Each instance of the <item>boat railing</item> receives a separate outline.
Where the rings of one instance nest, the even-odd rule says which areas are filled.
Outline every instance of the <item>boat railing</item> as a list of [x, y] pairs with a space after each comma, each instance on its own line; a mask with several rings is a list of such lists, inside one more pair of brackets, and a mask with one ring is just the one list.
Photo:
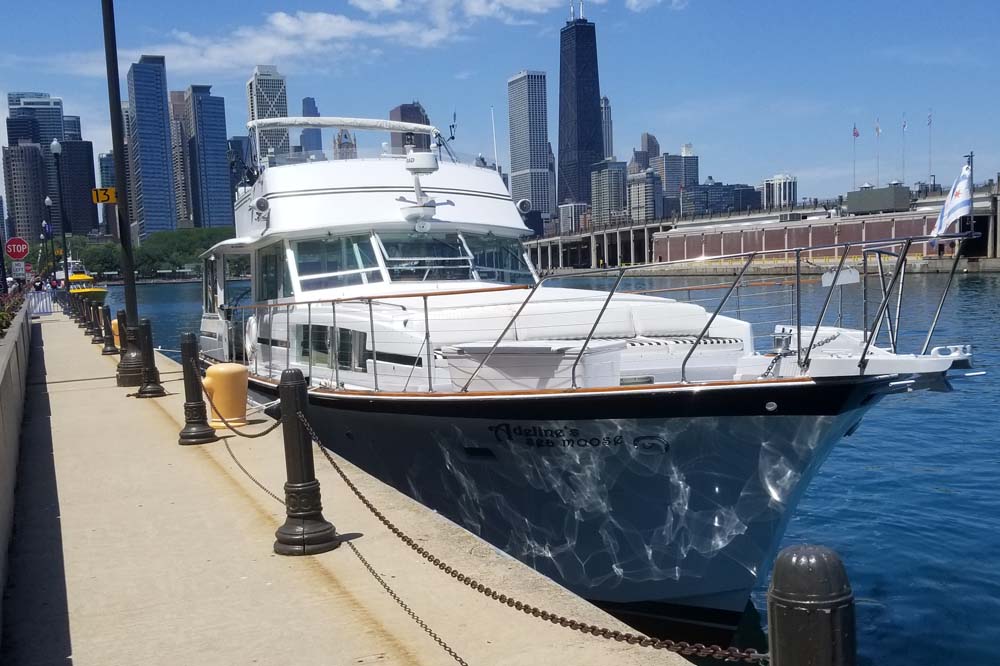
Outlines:
[[[341, 342], [337, 316], [368, 320], [363, 334], [370, 338], [360, 344], [371, 351], [373, 389], [380, 392], [379, 360], [397, 356], [378, 350], [375, 309], [422, 313], [423, 339], [404, 386], [406, 390], [419, 363], [425, 366], [428, 393], [434, 391], [434, 353], [430, 299], [511, 291], [527, 291], [460, 390], [466, 393], [520, 319], [541, 288], [558, 281], [560, 287], [584, 280], [588, 295], [574, 298], [595, 307], [596, 314], [576, 352], [571, 371], [571, 390], [579, 388], [576, 370], [596, 336], [611, 302], [618, 294], [643, 294], [670, 297], [688, 296], [676, 300], [702, 306], [708, 316], [680, 362], [680, 382], [689, 384], [688, 365], [722, 314], [731, 314], [756, 326], [770, 326], [770, 331], [754, 338], [775, 338], [775, 324], [786, 325], [796, 341], [794, 351], [771, 348], [773, 354], [793, 356], [801, 370], [807, 370], [813, 350], [825, 342], [816, 340], [829, 314], [838, 286], [841, 290], [837, 326], [844, 324], [843, 278], [849, 259], [860, 268], [861, 313], [859, 327], [863, 335], [863, 349], [857, 366], [863, 375], [872, 347], [885, 328], [887, 344], [894, 354], [898, 349], [907, 262], [911, 245], [926, 242], [956, 242], [951, 268], [919, 353], [926, 355], [959, 264], [963, 242], [979, 235], [972, 232], [936, 236], [919, 236], [758, 251], [589, 270], [574, 273], [542, 276], [530, 285], [506, 285], [466, 289], [402, 292], [319, 300], [238, 305], [228, 308], [230, 359], [237, 357], [234, 330], [239, 318], [240, 330], [255, 348], [242, 352], [253, 373], [261, 377], [260, 362], [271, 378], [282, 353], [274, 351], [284, 345], [284, 367], [292, 367], [292, 312], [306, 310], [303, 344], [307, 346], [304, 362], [312, 385], [315, 360], [314, 309], [321, 308], [327, 361], [333, 375], [332, 390], [341, 389]], [[680, 265], [739, 260], [733, 280], [646, 289], [621, 287], [627, 277], [670, 277], [670, 270]], [[802, 286], [822, 281], [825, 288], [815, 325], [803, 327]], [[793, 274], [765, 277], [750, 270], [757, 264], [766, 272], [771, 257], [782, 254], [795, 256]], [[837, 264], [822, 277], [804, 273], [803, 264], [811, 264], [812, 270], [829, 268], [806, 259], [808, 252], [832, 250]], [[593, 281], [610, 279], [613, 283], [602, 298], [593, 297]], [[286, 333], [284, 342], [270, 338], [275, 322], [284, 319]], [[788, 302], [774, 302], [774, 296], [788, 297]], [[877, 277], [877, 290], [868, 285], [872, 278]], [[762, 305], [752, 305], [754, 299], [765, 298]], [[773, 318], [775, 309], [788, 313]], [[705, 295], [715, 291], [723, 292], [719, 297]], [[246, 325], [252, 320], [253, 337]]]

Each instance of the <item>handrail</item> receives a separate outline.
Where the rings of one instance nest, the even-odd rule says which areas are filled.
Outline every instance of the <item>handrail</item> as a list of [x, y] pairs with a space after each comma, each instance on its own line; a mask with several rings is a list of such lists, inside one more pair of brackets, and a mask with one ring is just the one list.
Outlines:
[[844, 247], [833, 280], [825, 298], [816, 326], [813, 331], [811, 338], [801, 365], [802, 368], [807, 368], [812, 350], [816, 340], [817, 335], [828, 310], [835, 289], [844, 264], [850, 250], [851, 244], [847, 243]]
[[756, 254], [751, 253], [740, 272], [727, 291], [725, 295], [710, 317], [694, 343], [688, 351], [683, 360], [681, 366], [681, 383], [687, 383], [686, 374], [686, 365], [703, 338], [707, 333], [724, 306], [754, 259]]
[[[572, 387], [577, 388], [576, 370], [603, 317], [626, 275], [631, 272], [681, 264], [698, 263], [721, 259], [744, 259], [743, 265], [683, 359], [681, 366], [681, 381], [687, 383], [686, 366], [755, 260], [770, 256], [795, 254], [797, 271], [793, 279], [764, 280], [748, 283], [755, 285], [790, 284], [793, 280], [796, 287], [796, 307], [795, 318], [799, 336], [798, 355], [800, 367], [806, 367], [820, 327], [828, 311], [834, 288], [851, 251], [860, 247], [862, 263], [866, 263], [868, 252], [894, 254], [886, 250], [903, 245], [896, 268], [889, 284], [882, 293], [891, 293], [900, 276], [906, 257], [914, 243], [956, 239], [960, 249], [962, 240], [981, 236], [976, 231], [938, 236], [919, 236], [736, 253], [711, 257], [702, 257], [617, 267], [607, 267], [566, 275], [553, 274], [541, 277], [532, 285], [504, 285], [481, 288], [399, 293], [282, 303], [267, 303], [232, 306], [233, 311], [286, 306], [286, 327], [290, 326], [287, 313], [290, 308], [306, 305], [311, 316], [312, 304], [330, 304], [335, 309], [337, 304], [356, 303], [367, 305], [369, 323], [374, 350], [374, 322], [373, 305], [386, 300], [396, 301], [408, 298], [424, 299], [424, 337], [429, 391], [433, 391], [433, 355], [429, 343], [429, 322], [428, 299], [433, 296], [460, 295], [525, 290], [529, 291], [460, 391], [467, 394], [473, 382], [506, 337], [540, 288], [550, 280], [572, 277], [607, 276], [615, 272], [617, 277], [574, 361], [572, 368]], [[820, 316], [807, 348], [802, 345], [801, 283], [801, 264], [803, 251], [837, 249], [841, 251], [833, 283], [825, 298]], [[863, 375], [869, 351], [877, 336], [877, 332], [867, 336], [859, 364]], [[659, 291], [687, 291], [722, 287], [714, 284], [626, 293], [655, 293]], [[879, 322], [888, 315], [889, 300], [884, 297], [874, 321]], [[926, 349], [947, 295], [947, 287], [924, 345]], [[334, 374], [339, 375], [339, 347], [332, 350]], [[864, 326], [867, 332], [867, 300], [866, 296]], [[956, 259], [952, 269], [952, 278], [960, 253], [956, 250]], [[373, 365], [377, 365], [377, 351], [373, 355]], [[404, 307], [390, 301], [384, 305]], [[379, 390], [376, 366], [376, 390]], [[334, 386], [340, 385], [338, 375]], [[290, 348], [286, 353], [286, 360], [290, 355]], [[334, 323], [335, 336], [339, 333]], [[273, 326], [273, 313], [269, 323]]]
[[626, 269], [622, 268], [619, 272], [618, 276], [613, 287], [610, 291], [601, 308], [595, 321], [578, 353], [571, 370], [571, 384], [573, 388], [577, 388], [576, 375], [576, 369], [600, 322], [607, 308], [625, 275]]
[[[888, 287], [888, 292], [891, 292], [898, 278], [907, 253], [912, 243], [908, 240], [905, 242]], [[877, 331], [866, 340], [858, 365], [860, 370], [860, 374], [864, 375], [865, 370], [867, 363], [867, 354], [877, 335]], [[882, 322], [881, 321], [889, 305], [889, 298], [883, 298], [876, 313], [874, 321]]]
[[948, 294], [955, 275], [961, 253], [962, 242], [961, 240], [956, 243], [955, 254], [950, 272], [948, 281], [944, 289], [936, 310], [920, 353], [922, 355], [926, 353], [930, 343]]

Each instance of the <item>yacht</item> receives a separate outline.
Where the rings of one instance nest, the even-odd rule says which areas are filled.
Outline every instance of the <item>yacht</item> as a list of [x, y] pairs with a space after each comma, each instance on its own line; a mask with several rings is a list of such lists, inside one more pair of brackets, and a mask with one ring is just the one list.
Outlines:
[[[678, 263], [609, 268], [562, 277], [539, 275], [519, 241], [530, 233], [521, 216], [531, 202], [513, 201], [498, 171], [453, 159], [447, 140], [431, 125], [349, 118], [283, 118], [252, 121], [248, 127], [257, 140], [278, 129], [313, 127], [400, 133], [407, 148], [358, 159], [327, 159], [320, 154], [258, 155], [259, 173], [237, 196], [235, 236], [204, 254], [204, 305], [200, 339], [204, 363], [246, 363], [255, 395], [274, 396], [282, 369], [298, 367], [309, 380], [309, 416], [326, 447], [590, 601], [638, 624], [647, 616], [732, 628], [746, 608], [750, 592], [766, 574], [795, 505], [835, 443], [855, 431], [864, 415], [886, 395], [942, 386], [972, 363], [967, 345], [930, 346], [937, 314], [919, 350], [904, 353], [902, 298], [907, 258], [925, 237], [781, 250], [797, 262], [823, 254], [829, 261], [810, 314], [802, 301], [804, 274], [766, 281], [750, 277], [750, 267], [778, 251], [729, 256], [738, 274], [716, 287], [711, 305], [700, 298], [708, 288], [641, 288], [645, 277]], [[765, 282], [788, 296], [778, 323], [741, 316]], [[845, 295], [863, 311], [859, 327], [844, 327], [836, 312]], [[249, 264], [252, 283], [240, 279]]]

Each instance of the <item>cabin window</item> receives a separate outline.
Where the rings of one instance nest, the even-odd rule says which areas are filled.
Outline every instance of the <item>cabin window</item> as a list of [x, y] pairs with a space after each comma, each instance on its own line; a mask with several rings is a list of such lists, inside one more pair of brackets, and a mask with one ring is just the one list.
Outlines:
[[337, 361], [340, 369], [362, 372], [367, 372], [366, 360], [367, 356], [366, 347], [367, 333], [351, 329], [339, 328], [336, 342], [337, 352]]
[[204, 261], [203, 276], [203, 309], [205, 313], [215, 313], [217, 309], [218, 291], [218, 282], [217, 263], [214, 258], [208, 258]]
[[284, 244], [279, 242], [257, 251], [257, 300], [261, 301], [275, 299], [292, 294], [288, 272], [285, 268]]
[[378, 236], [390, 277], [394, 281], [461, 280], [474, 279], [470, 257], [458, 233], [412, 233], [382, 233]]
[[311, 353], [311, 362], [315, 365], [329, 366], [330, 362], [329, 343], [330, 330], [327, 326], [306, 325], [298, 327], [299, 333], [299, 360], [304, 363], [309, 362]]
[[333, 237], [295, 242], [295, 254], [300, 283], [305, 291], [381, 282], [383, 278], [369, 235], [357, 235], [355, 236]]
[[511, 284], [533, 284], [534, 278], [523, 256], [523, 249], [518, 239], [497, 237], [493, 234], [479, 235], [463, 233], [462, 236], [473, 256], [474, 267], [480, 279]]

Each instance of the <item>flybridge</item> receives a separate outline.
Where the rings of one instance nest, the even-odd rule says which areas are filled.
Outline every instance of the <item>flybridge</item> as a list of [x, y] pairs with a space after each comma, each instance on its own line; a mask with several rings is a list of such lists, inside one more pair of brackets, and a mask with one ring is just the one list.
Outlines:
[[247, 128], [251, 130], [293, 128], [323, 128], [352, 129], [366, 131], [384, 131], [431, 135], [437, 137], [442, 135], [435, 126], [413, 123], [379, 119], [369, 119], [338, 117], [282, 117], [252, 120], [247, 123]]

